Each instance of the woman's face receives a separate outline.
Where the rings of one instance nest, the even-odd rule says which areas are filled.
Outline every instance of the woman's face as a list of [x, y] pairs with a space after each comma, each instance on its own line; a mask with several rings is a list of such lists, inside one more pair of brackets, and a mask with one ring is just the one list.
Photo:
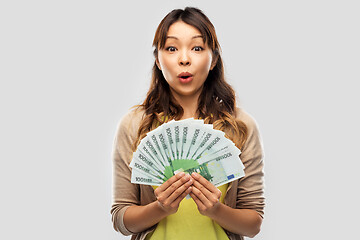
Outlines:
[[[193, 97], [198, 98], [201, 92], [204, 83], [207, 77], [209, 72], [215, 64], [212, 65], [212, 51], [203, 41], [200, 31], [194, 27], [185, 23], [182, 21], [177, 21], [169, 27], [168, 33], [164, 49], [159, 50], [156, 62], [158, 68], [162, 71], [163, 75], [170, 87], [171, 92], [176, 99], [184, 97]], [[187, 73], [191, 77], [178, 77], [182, 73]]]

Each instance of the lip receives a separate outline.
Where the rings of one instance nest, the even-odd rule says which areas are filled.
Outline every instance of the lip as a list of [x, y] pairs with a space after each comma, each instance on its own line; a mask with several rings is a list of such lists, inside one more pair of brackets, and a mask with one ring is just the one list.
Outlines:
[[191, 73], [187, 72], [183, 72], [179, 74], [178, 77], [180, 78], [186, 76], [192, 77], [193, 75]]
[[[191, 73], [187, 72], [183, 72], [179, 74], [178, 77], [180, 82], [183, 83], [188, 83], [192, 81], [193, 79], [193, 75]], [[188, 78], [183, 78], [186, 77]]]
[[192, 81], [194, 79], [192, 78], [194, 77], [190, 76], [186, 78], [179, 77], [179, 80], [180, 82], [186, 84], [184, 83], [188, 83]]

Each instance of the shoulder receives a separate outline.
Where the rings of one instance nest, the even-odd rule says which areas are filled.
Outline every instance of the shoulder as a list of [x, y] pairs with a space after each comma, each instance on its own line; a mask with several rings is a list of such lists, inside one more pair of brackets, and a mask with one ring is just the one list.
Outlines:
[[238, 107], [236, 110], [236, 119], [240, 120], [246, 125], [247, 129], [247, 139], [244, 146], [244, 150], [248, 148], [259, 151], [263, 151], [263, 144], [261, 134], [259, 130], [258, 124], [254, 117], [243, 109]]
[[235, 115], [236, 119], [241, 120], [247, 127], [249, 132], [251, 132], [258, 129], [258, 125], [254, 117], [242, 108], [238, 107], [237, 106], [235, 113]]
[[129, 125], [140, 122], [145, 115], [145, 110], [140, 106], [133, 106], [135, 107], [130, 108], [126, 114], [120, 119], [119, 124], [122, 125]]
[[141, 121], [145, 115], [145, 110], [141, 107], [136, 106], [129, 109], [129, 110], [119, 121], [117, 125], [117, 133], [118, 135], [131, 133], [132, 134], [136, 134], [137, 131], [140, 125]]

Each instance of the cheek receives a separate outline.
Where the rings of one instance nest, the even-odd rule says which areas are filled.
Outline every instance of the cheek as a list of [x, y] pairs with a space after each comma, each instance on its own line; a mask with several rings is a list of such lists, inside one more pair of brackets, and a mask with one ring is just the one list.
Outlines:
[[174, 69], [174, 60], [170, 58], [162, 57], [164, 56], [159, 56], [159, 62], [161, 67], [161, 71], [163, 72], [164, 77], [168, 77], [171, 76], [171, 70]]
[[208, 73], [210, 70], [212, 60], [211, 56], [205, 56], [200, 62], [201, 64], [199, 65], [200, 69], [203, 69], [201, 70], [205, 73], [203, 74], [208, 74]]

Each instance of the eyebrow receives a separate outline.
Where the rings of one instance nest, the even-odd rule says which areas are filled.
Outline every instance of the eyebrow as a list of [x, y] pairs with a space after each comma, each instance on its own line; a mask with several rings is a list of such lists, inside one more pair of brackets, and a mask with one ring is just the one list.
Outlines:
[[[196, 35], [192, 37], [192, 39], [199, 38], [203, 38], [202, 35]], [[179, 40], [177, 37], [173, 36], [167, 36], [166, 39], [171, 38], [178, 40]]]

